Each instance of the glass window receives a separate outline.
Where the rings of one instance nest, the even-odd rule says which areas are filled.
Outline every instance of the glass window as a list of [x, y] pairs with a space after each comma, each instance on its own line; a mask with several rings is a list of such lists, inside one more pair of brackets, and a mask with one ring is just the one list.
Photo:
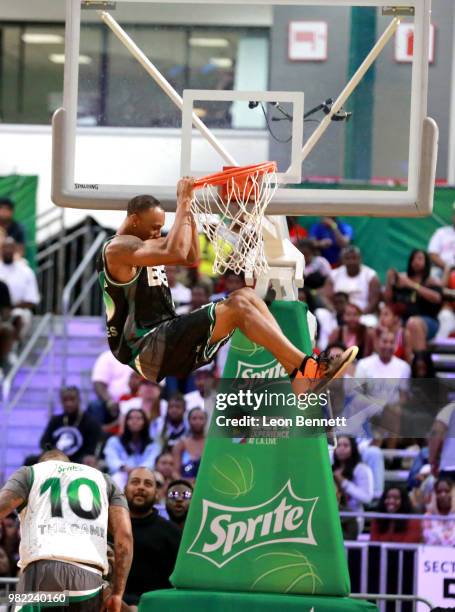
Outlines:
[[[269, 33], [266, 28], [232, 28], [137, 25], [129, 24], [124, 28], [181, 96], [185, 88], [200, 89], [248, 89], [254, 74], [254, 89], [267, 89], [268, 67], [268, 47]], [[84, 23], [81, 28], [78, 97], [78, 124], [82, 126], [96, 125], [134, 127], [181, 127], [181, 112], [110, 31], [102, 24]], [[64, 55], [64, 24], [28, 24], [2, 23], [0, 27], [0, 121], [7, 123], [49, 124], [52, 114], [62, 103]], [[208, 126], [224, 128], [232, 126], [231, 103], [201, 103], [196, 110]], [[255, 127], [254, 123], [248, 126], [248, 121], [241, 127]], [[251, 49], [257, 49], [262, 52], [251, 53]]]

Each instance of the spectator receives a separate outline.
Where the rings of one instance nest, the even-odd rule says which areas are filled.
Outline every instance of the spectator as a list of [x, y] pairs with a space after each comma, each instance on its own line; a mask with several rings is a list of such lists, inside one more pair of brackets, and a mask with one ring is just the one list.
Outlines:
[[413, 507], [417, 512], [422, 513], [425, 511], [426, 506], [430, 503], [436, 479], [431, 473], [431, 466], [427, 463], [425, 463], [416, 474], [413, 474], [412, 481], [412, 485], [410, 493], [410, 499]]
[[17, 362], [17, 357], [13, 351], [15, 343], [15, 332], [12, 326], [8, 323], [0, 323], [0, 378], [7, 375]]
[[203, 409], [195, 407], [189, 412], [188, 419], [189, 433], [176, 444], [173, 448], [173, 454], [176, 464], [176, 470], [185, 478], [192, 479], [196, 478], [206, 439], [205, 434], [205, 430], [207, 419], [207, 415]]
[[318, 346], [321, 350], [325, 350], [329, 342], [329, 336], [338, 326], [342, 325], [344, 312], [346, 306], [349, 301], [349, 296], [343, 292], [337, 292], [333, 294], [332, 303], [329, 308], [323, 307], [319, 307], [315, 309], [314, 313], [317, 319], [319, 328], [318, 342]]
[[67, 455], [72, 462], [80, 463], [85, 455], [92, 455], [96, 454], [97, 445], [101, 437], [101, 430], [97, 421], [89, 414], [81, 410], [79, 389], [74, 386], [60, 388], [60, 397], [63, 410], [63, 414], [52, 416], [40, 441], [41, 449], [55, 448]]
[[324, 284], [326, 280], [330, 275], [331, 271], [330, 263], [324, 257], [317, 255], [314, 244], [310, 239], [299, 241], [298, 246], [299, 250], [303, 253], [305, 260], [305, 268], [304, 272], [305, 280], [305, 286], [311, 289], [320, 289]]
[[310, 228], [309, 237], [313, 240], [316, 247], [320, 250], [321, 254], [333, 267], [339, 264], [341, 250], [349, 244], [353, 235], [352, 227], [345, 223], [338, 220], [334, 217], [324, 217], [317, 223]]
[[405, 407], [405, 411], [403, 421], [403, 429], [406, 430], [408, 437], [418, 439], [426, 437], [429, 430], [431, 429], [435, 415], [447, 402], [447, 397], [445, 385], [436, 376], [435, 369], [431, 355], [428, 351], [423, 351], [415, 354], [411, 365], [411, 370], [412, 378], [410, 388], [410, 397]]
[[153, 472], [155, 479], [156, 490], [155, 503], [155, 507], [157, 507], [159, 511], [160, 515], [167, 519], [169, 518], [167, 512], [165, 508], [166, 490], [166, 482], [164, 477], [156, 468]]
[[[356, 368], [355, 377], [365, 379], [371, 390], [377, 390], [384, 391], [383, 396], [388, 402], [393, 403], [402, 402], [406, 399], [409, 387], [409, 380], [411, 373], [411, 368], [405, 361], [394, 356], [395, 340], [393, 333], [386, 331], [382, 331], [377, 342], [377, 349], [374, 354], [359, 361]], [[380, 383], [376, 384], [369, 379], [384, 379], [384, 384]]]
[[369, 356], [373, 352], [374, 344], [374, 330], [365, 326], [360, 322], [361, 312], [360, 308], [354, 304], [348, 303], [345, 308], [344, 312], [342, 325], [335, 329], [329, 337], [329, 343], [342, 343], [348, 348], [355, 345], [359, 347], [358, 359]]
[[92, 370], [92, 381], [97, 399], [89, 403], [88, 409], [89, 413], [98, 420], [101, 425], [112, 425], [117, 422], [119, 415], [119, 397], [130, 392], [129, 382], [132, 371], [130, 367], [119, 362], [109, 349], [100, 354], [95, 363]]
[[442, 409], [437, 415], [434, 421], [429, 440], [429, 461], [433, 475], [450, 479], [455, 483], [455, 402], [451, 402]]
[[430, 240], [428, 246], [428, 250], [432, 264], [438, 267], [442, 270], [455, 266], [455, 201], [453, 204], [452, 225], [441, 227], [435, 231]]
[[[356, 512], [363, 511], [364, 504], [370, 504], [373, 498], [373, 476], [369, 467], [362, 462], [355, 439], [344, 436], [339, 436], [336, 447], [334, 451], [333, 464], [332, 468], [335, 481], [346, 497], [346, 508], [350, 511]], [[363, 521], [359, 521], [359, 526], [363, 529]]]
[[[421, 528], [420, 521], [416, 519], [373, 519], [370, 531], [370, 540], [376, 542], [390, 542], [419, 543], [421, 540]], [[406, 490], [392, 485], [385, 490], [380, 500], [376, 511], [380, 513], [393, 514], [412, 514], [413, 510], [409, 496]]]
[[297, 217], [288, 216], [286, 217], [289, 233], [289, 238], [293, 245], [298, 245], [299, 241], [306, 239], [308, 235], [307, 229], [301, 226], [298, 221]]
[[207, 423], [210, 424], [210, 419], [214, 409], [216, 394], [216, 384], [215, 373], [212, 364], [209, 364], [200, 368], [194, 372], [194, 382], [197, 389], [184, 395], [187, 412], [196, 407], [202, 408], [207, 414]]
[[126, 586], [124, 599], [129, 604], [137, 605], [142, 594], [149, 591], [170, 588], [169, 578], [174, 568], [181, 536], [181, 532], [175, 525], [159, 516], [158, 511], [154, 506], [156, 495], [155, 477], [152, 471], [144, 467], [132, 469], [129, 474], [125, 493], [130, 511], [134, 543], [133, 560]]
[[17, 253], [19, 257], [23, 257], [25, 250], [25, 231], [23, 225], [13, 219], [14, 211], [14, 203], [8, 198], [0, 197], [0, 232], [4, 234], [4, 237], [9, 237], [13, 239], [17, 246]]
[[181, 438], [187, 434], [188, 429], [184, 418], [186, 409], [184, 397], [179, 393], [174, 393], [169, 399], [165, 418], [160, 416], [153, 421], [150, 427], [150, 434], [153, 439], [158, 442], [162, 450], [172, 448]]
[[[359, 530], [359, 524], [356, 518], [343, 516], [340, 519], [342, 530], [344, 540], [356, 540], [358, 536]], [[346, 511], [347, 509], [346, 495], [345, 494], [336, 480], [334, 479], [335, 488], [338, 507], [339, 511]]]
[[166, 500], [166, 508], [169, 518], [179, 529], [183, 530], [186, 520], [193, 493], [193, 487], [189, 481], [181, 479], [170, 482], [168, 489]]
[[385, 297], [387, 301], [401, 306], [401, 314], [405, 321], [406, 345], [408, 351], [407, 360], [412, 361], [413, 353], [425, 350], [427, 346], [427, 341], [435, 337], [439, 327], [438, 315], [442, 304], [442, 289], [440, 281], [430, 276], [431, 261], [428, 253], [420, 249], [416, 249], [411, 252], [406, 273], [399, 273], [393, 268], [388, 270]]
[[10, 293], [8, 287], [6, 283], [0, 280], [0, 320], [9, 321], [11, 317], [12, 305]]
[[191, 297], [191, 290], [183, 284], [177, 280], [177, 276], [180, 270], [179, 266], [166, 266], [166, 273], [170, 290], [176, 309], [177, 315], [185, 314], [189, 312]]
[[[427, 545], [446, 546], [455, 547], [455, 516], [453, 520], [449, 520], [425, 519], [422, 526], [423, 532], [422, 542]], [[434, 485], [434, 490], [427, 514], [444, 516], [455, 515], [455, 489], [454, 482], [447, 478], [439, 478]]]
[[7, 516], [1, 521], [3, 534], [2, 540], [2, 544], [8, 556], [14, 576], [18, 573], [18, 569], [20, 538], [20, 528], [17, 514], [13, 512]]
[[210, 292], [208, 287], [206, 284], [198, 283], [193, 286], [191, 290], [191, 296], [190, 311], [194, 311], [208, 303], [210, 300]]
[[376, 313], [379, 302], [381, 290], [379, 280], [375, 271], [361, 262], [361, 254], [357, 247], [351, 246], [344, 249], [342, 253], [342, 264], [339, 268], [332, 270], [330, 276], [325, 283], [324, 290], [326, 296], [332, 304], [333, 302], [333, 295], [337, 292], [343, 292], [348, 294], [350, 302], [358, 306], [363, 314], [372, 314]]
[[13, 570], [11, 561], [4, 547], [0, 545], [0, 578], [6, 578], [15, 576], [17, 572]]
[[161, 416], [166, 414], [167, 408], [167, 402], [161, 398], [161, 388], [159, 384], [145, 379], [140, 379], [137, 390], [137, 395], [126, 401], [120, 401], [121, 427], [123, 430], [123, 423], [125, 415], [132, 409], [136, 408], [144, 410], [151, 425]]
[[238, 274], [231, 270], [227, 270], [222, 277], [222, 281], [224, 290], [218, 293], [213, 294], [210, 298], [210, 301], [218, 301], [227, 297], [234, 291], [242, 288], [245, 286], [244, 273]]
[[11, 302], [13, 309], [11, 314], [14, 326], [16, 330], [17, 338], [22, 338], [31, 326], [32, 318], [32, 310], [40, 302], [40, 297], [37, 280], [34, 271], [23, 261], [14, 259], [17, 249], [16, 244], [13, 238], [6, 238], [1, 248], [2, 258], [0, 262], [0, 280], [4, 282], [7, 286], [10, 294]]
[[164, 481], [164, 485], [163, 489], [166, 492], [170, 482], [178, 478], [176, 468], [175, 460], [173, 455], [171, 451], [164, 451], [156, 458], [155, 465], [155, 470], [162, 474]]
[[135, 468], [141, 466], [153, 469], [155, 460], [160, 451], [159, 445], [150, 438], [148, 430], [149, 424], [145, 412], [141, 409], [131, 409], [126, 416], [124, 431], [121, 436], [113, 436], [108, 439], [104, 450], [105, 460], [110, 474], [119, 487], [124, 488], [128, 474]]
[[395, 346], [394, 355], [401, 359], [405, 359], [406, 355], [404, 329], [402, 325], [400, 317], [397, 313], [394, 305], [389, 303], [390, 304], [383, 304], [380, 310], [378, 325], [376, 329], [378, 337], [382, 331], [388, 331], [394, 334], [395, 340]]

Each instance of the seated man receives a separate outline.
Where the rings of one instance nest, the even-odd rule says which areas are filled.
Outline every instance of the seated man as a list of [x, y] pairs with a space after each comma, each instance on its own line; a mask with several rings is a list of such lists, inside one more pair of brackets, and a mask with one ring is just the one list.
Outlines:
[[177, 192], [177, 207], [174, 224], [165, 238], [160, 235], [166, 217], [160, 203], [151, 196], [137, 196], [129, 202], [126, 218], [115, 235], [104, 246], [98, 264], [99, 277], [106, 307], [108, 340], [111, 350], [118, 360], [129, 365], [150, 381], [159, 381], [168, 376], [186, 376], [192, 371], [213, 360], [220, 346], [228, 340], [237, 327], [246, 337], [270, 351], [283, 366], [291, 378], [302, 377], [318, 381], [311, 387], [315, 392], [342, 372], [355, 357], [357, 349], [351, 346], [337, 362], [306, 355], [288, 340], [265, 304], [252, 289], [244, 288], [233, 292], [227, 299], [217, 303], [209, 303], [186, 315], [176, 315], [163, 265], [190, 265], [199, 259], [199, 247], [196, 223], [191, 210], [194, 180], [190, 177], [179, 180]]

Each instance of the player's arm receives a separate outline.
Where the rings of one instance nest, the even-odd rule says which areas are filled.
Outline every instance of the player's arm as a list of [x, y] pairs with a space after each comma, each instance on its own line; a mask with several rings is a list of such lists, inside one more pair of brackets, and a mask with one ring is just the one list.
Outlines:
[[190, 249], [187, 260], [187, 263], [193, 265], [199, 263], [201, 255], [200, 254], [199, 239], [199, 235], [196, 221], [193, 214], [192, 217], [192, 240]]
[[2, 489], [0, 492], [0, 519], [4, 518], [24, 503], [25, 499], [13, 491], [9, 490]]
[[191, 205], [193, 194], [194, 179], [183, 178], [179, 181], [177, 189], [177, 207], [174, 224], [165, 238], [142, 240], [136, 236], [126, 235], [118, 236], [108, 244], [105, 251], [108, 265], [114, 266], [143, 267], [161, 265], [186, 265], [192, 243], [193, 227], [193, 219], [191, 211]]
[[125, 588], [132, 561], [133, 551], [133, 542], [131, 522], [128, 510], [122, 506], [110, 505], [108, 517], [110, 533], [114, 536], [115, 563], [114, 568], [112, 586], [112, 594], [105, 603], [105, 609], [110, 610], [120, 611], [122, 598]]

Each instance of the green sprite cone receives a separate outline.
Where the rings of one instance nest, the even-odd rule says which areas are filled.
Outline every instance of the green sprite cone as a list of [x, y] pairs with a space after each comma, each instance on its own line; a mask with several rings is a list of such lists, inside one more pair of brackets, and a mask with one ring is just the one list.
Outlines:
[[[189, 589], [341, 596], [349, 593], [350, 585], [325, 433], [294, 436], [287, 438], [221, 437], [214, 419], [219, 413], [216, 409], [197, 479], [197, 484], [186, 523], [175, 569], [171, 579], [174, 586]], [[266, 385], [273, 384], [272, 379], [283, 377], [280, 385], [290, 392], [290, 384], [282, 367], [268, 351], [250, 342], [241, 333], [235, 332], [224, 374], [224, 379], [251, 378], [263, 379]], [[307, 306], [296, 302], [275, 302], [271, 310], [287, 337], [306, 353], [312, 353], [307, 324]], [[310, 416], [318, 416], [321, 410], [317, 407]], [[283, 407], [283, 414], [290, 415], [289, 407]], [[282, 410], [278, 405], [275, 415]]]

